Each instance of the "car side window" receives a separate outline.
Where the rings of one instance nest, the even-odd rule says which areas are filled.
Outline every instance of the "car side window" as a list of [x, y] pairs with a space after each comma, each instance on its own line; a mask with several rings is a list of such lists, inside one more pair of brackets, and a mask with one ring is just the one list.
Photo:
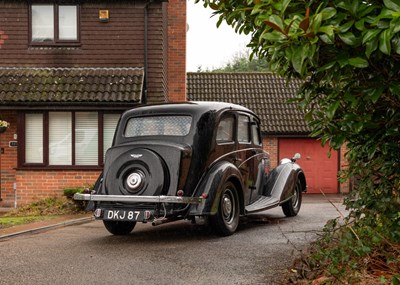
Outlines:
[[252, 138], [253, 144], [257, 145], [261, 145], [260, 131], [259, 124], [255, 121], [254, 120], [251, 124], [252, 132]]
[[234, 118], [233, 116], [227, 116], [223, 118], [222, 118], [218, 126], [216, 139], [218, 143], [229, 142], [233, 142]]
[[238, 120], [238, 142], [243, 143], [250, 143], [250, 127], [249, 129], [250, 123], [249, 117], [244, 115], [239, 115]]

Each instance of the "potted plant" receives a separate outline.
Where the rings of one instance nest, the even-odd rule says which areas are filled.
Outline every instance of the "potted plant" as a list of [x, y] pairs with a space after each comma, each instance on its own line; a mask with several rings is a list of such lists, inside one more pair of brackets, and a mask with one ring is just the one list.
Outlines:
[[0, 133], [2, 133], [6, 131], [6, 130], [10, 125], [11, 124], [6, 121], [2, 120], [0, 120]]

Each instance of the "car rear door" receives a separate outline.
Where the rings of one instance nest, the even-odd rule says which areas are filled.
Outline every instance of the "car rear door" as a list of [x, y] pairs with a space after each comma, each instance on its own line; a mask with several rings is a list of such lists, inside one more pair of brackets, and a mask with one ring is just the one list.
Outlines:
[[262, 158], [263, 160], [261, 141], [258, 122], [251, 114], [239, 113], [237, 117], [237, 144], [238, 154], [237, 165], [242, 173], [244, 181], [243, 182], [247, 189], [245, 191], [245, 203], [248, 204], [259, 198], [260, 189], [262, 182], [262, 177], [264, 170]]

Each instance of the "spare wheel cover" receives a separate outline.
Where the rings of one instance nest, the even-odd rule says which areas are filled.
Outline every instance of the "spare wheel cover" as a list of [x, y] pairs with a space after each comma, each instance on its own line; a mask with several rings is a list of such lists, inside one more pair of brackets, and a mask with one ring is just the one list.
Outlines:
[[145, 195], [147, 196], [160, 195], [163, 189], [165, 189], [169, 185], [165, 185], [167, 182], [168, 172], [162, 159], [154, 152], [150, 150], [141, 148], [137, 148], [125, 152], [116, 158], [111, 164], [107, 172], [105, 179], [106, 192], [111, 195], [118, 195], [122, 194], [127, 195]]

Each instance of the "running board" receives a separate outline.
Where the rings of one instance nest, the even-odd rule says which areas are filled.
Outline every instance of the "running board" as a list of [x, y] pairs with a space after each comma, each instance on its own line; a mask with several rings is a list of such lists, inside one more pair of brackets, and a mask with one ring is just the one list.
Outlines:
[[246, 214], [251, 213], [257, 212], [265, 210], [278, 206], [280, 203], [280, 201], [274, 197], [270, 196], [262, 196], [252, 204], [245, 207]]

